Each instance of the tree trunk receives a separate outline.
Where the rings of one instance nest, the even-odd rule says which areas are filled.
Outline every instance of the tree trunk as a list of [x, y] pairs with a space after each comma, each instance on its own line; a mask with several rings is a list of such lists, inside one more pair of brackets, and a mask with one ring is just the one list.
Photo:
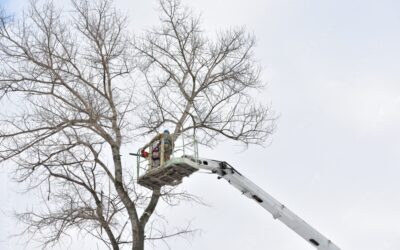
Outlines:
[[144, 242], [145, 238], [144, 234], [144, 230], [141, 226], [139, 230], [133, 237], [134, 239], [132, 246], [132, 250], [144, 250]]
[[120, 150], [119, 146], [111, 146], [112, 151], [115, 170], [115, 181], [114, 185], [119, 196], [127, 211], [131, 225], [132, 229], [132, 250], [144, 250], [144, 229], [140, 225], [139, 220], [134, 202], [130, 199], [129, 195], [124, 188], [123, 184], [123, 180], [122, 165], [120, 154]]

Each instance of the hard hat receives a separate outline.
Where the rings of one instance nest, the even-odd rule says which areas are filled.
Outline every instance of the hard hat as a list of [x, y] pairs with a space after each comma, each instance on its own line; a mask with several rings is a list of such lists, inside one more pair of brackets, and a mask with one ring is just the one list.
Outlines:
[[167, 129], [166, 129], [162, 132], [169, 134], [170, 134], [169, 130]]

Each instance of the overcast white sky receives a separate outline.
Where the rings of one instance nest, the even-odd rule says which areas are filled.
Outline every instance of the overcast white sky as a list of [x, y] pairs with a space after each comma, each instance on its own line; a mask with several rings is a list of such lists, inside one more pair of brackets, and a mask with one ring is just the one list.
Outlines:
[[[278, 128], [269, 147], [252, 147], [243, 152], [240, 147], [229, 144], [221, 144], [216, 150], [200, 152], [203, 157], [226, 160], [240, 171], [345, 250], [400, 250], [400, 24], [400, 1], [391, 0], [371, 1], [351, 0], [322, 1], [316, 0], [186, 0], [183, 1], [203, 16], [205, 31], [212, 33], [219, 29], [245, 25], [250, 32], [254, 32], [258, 41], [256, 54], [264, 69], [264, 78], [268, 83], [268, 88], [259, 96], [280, 114]], [[166, 210], [171, 226], [184, 224], [189, 221], [203, 232], [189, 241], [178, 238], [168, 242], [172, 250], [202, 250], [206, 249], [255, 250], [310, 250], [314, 248], [254, 203], [246, 198], [228, 184], [209, 175], [197, 174], [183, 182], [184, 188], [205, 199], [211, 206], [186, 205]], [[157, 24], [156, 1], [116, 0], [117, 7], [129, 14], [133, 29], [138, 33], [150, 24]], [[15, 194], [16, 188], [11, 185], [3, 172], [0, 181], [0, 210], [6, 213], [13, 207], [29, 206], [29, 198]], [[0, 250], [24, 249], [6, 236], [16, 232], [15, 223], [10, 217], [0, 216]], [[74, 243], [62, 245], [60, 249], [98, 249], [95, 243], [72, 240]], [[26, 0], [0, 0], [10, 10], [17, 11], [29, 1]], [[169, 249], [164, 244], [158, 244], [155, 249]], [[35, 249], [29, 246], [25, 249]]]

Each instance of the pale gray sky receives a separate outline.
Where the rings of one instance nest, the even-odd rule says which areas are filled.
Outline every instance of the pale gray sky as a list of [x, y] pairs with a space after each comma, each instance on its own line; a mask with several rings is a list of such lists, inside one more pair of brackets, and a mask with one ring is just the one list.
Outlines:
[[[203, 16], [205, 30], [211, 33], [220, 29], [244, 25], [258, 37], [256, 54], [264, 69], [264, 75], [269, 87], [260, 96], [281, 115], [271, 145], [265, 148], [251, 147], [242, 153], [241, 148], [230, 144], [222, 144], [216, 150], [200, 152], [203, 157], [226, 160], [248, 177], [332, 240], [344, 250], [400, 250], [400, 69], [400, 2], [392, 0], [370, 1], [352, 0], [323, 1], [313, 0], [191, 0], [183, 1]], [[211, 206], [184, 205], [166, 211], [171, 227], [189, 222], [204, 231], [189, 242], [179, 238], [169, 241], [172, 250], [199, 249], [262, 250], [266, 249], [283, 250], [310, 250], [314, 248], [272, 217], [254, 202], [244, 197], [228, 184], [209, 175], [198, 174], [184, 181], [183, 187], [206, 200]], [[138, 33], [149, 25], [157, 23], [156, 1], [116, 0], [117, 7], [129, 14], [133, 29]], [[4, 174], [1, 177], [0, 192], [1, 210], [8, 213], [12, 207], [31, 206], [26, 197], [17, 195]], [[11, 250], [23, 248], [15, 246], [16, 241], [5, 239], [6, 233], [16, 233], [13, 219], [0, 216], [0, 249]], [[72, 245], [63, 245], [60, 249], [98, 249], [95, 243], [74, 241]], [[6, 6], [11, 10], [19, 10], [28, 0], [9, 0]], [[161, 243], [155, 249], [169, 249]]]

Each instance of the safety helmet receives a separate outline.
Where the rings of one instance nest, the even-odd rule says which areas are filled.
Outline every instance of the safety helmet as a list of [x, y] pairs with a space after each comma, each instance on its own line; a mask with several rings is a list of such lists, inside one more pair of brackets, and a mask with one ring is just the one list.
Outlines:
[[167, 129], [166, 128], [163, 132], [167, 134], [170, 134], [169, 130]]

